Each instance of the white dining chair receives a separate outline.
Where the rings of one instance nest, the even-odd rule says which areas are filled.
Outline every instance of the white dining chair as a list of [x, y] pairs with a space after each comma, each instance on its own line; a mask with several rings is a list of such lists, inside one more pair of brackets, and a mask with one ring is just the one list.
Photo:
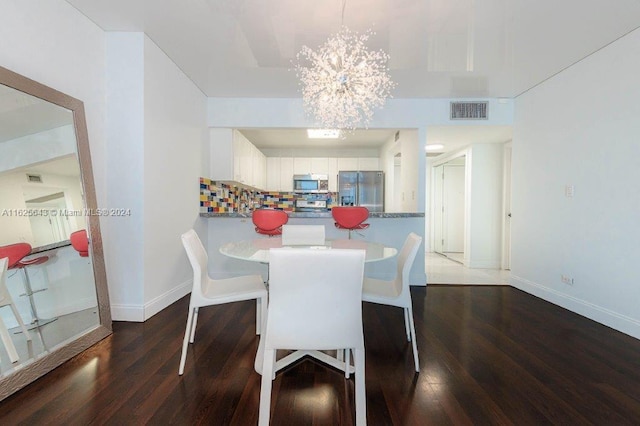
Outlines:
[[416, 340], [409, 281], [410, 271], [423, 238], [414, 233], [410, 233], [407, 237], [397, 259], [397, 272], [394, 280], [389, 281], [381, 280], [365, 277], [363, 285], [362, 301], [403, 308], [407, 341], [411, 341], [416, 372], [420, 371], [419, 361]]
[[208, 256], [196, 232], [192, 229], [180, 236], [194, 273], [192, 290], [190, 298], [189, 309], [179, 368], [179, 375], [183, 374], [185, 365], [188, 343], [194, 342], [199, 307], [256, 299], [256, 334], [260, 334], [266, 318], [267, 298], [267, 291], [260, 275], [251, 275], [215, 280], [210, 278], [208, 274]]
[[286, 224], [282, 226], [282, 246], [321, 246], [325, 244], [325, 225], [290, 225]]
[[[11, 309], [23, 333], [27, 340], [31, 340], [31, 337], [26, 327], [6, 286], [6, 279], [8, 262], [8, 258], [2, 258], [0, 261], [0, 307], [9, 306]], [[8, 353], [10, 361], [13, 363], [17, 362], [19, 358], [17, 351], [6, 326], [0, 315], [0, 337]]]
[[314, 250], [300, 248], [270, 249], [270, 297], [266, 324], [256, 358], [256, 370], [262, 373], [259, 412], [259, 426], [269, 425], [272, 383], [277, 349], [303, 350], [307, 349], [330, 350], [337, 348], [347, 348], [354, 351], [355, 379], [356, 425], [366, 425], [365, 360], [362, 315], [362, 288], [365, 254], [363, 250], [336, 249]]

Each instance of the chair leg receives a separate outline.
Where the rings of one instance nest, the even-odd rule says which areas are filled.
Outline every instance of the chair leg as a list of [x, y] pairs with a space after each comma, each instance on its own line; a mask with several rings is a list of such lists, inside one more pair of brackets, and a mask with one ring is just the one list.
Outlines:
[[190, 336], [189, 341], [190, 343], [194, 343], [195, 333], [198, 316], [199, 308], [197, 307], [193, 309], [193, 318], [191, 327], [190, 332]]
[[415, 327], [411, 305], [407, 308], [410, 327], [412, 346], [414, 359], [415, 369], [416, 372], [420, 372], [420, 368], [418, 354], [417, 345], [416, 340]]
[[409, 316], [409, 311], [407, 308], [403, 308], [404, 313], [405, 329], [405, 330], [407, 341], [411, 341], [410, 333]]
[[4, 323], [0, 317], [0, 337], [5, 347], [10, 359], [11, 363], [18, 362], [19, 358], [17, 351], [9, 333], [9, 332]]
[[366, 417], [366, 400], [365, 377], [365, 353], [363, 348], [354, 350], [355, 378], [355, 389], [356, 411], [356, 426], [363, 426], [367, 424]]
[[270, 418], [271, 392], [272, 388], [272, 377], [274, 368], [275, 350], [264, 350], [264, 356], [261, 383], [258, 426], [268, 426]]
[[186, 356], [190, 337], [192, 334], [192, 328], [195, 328], [194, 319], [194, 313], [197, 309], [190, 306], [189, 309], [186, 327], [183, 343], [182, 350], [179, 367], [179, 375], [183, 375], [186, 360]]
[[344, 350], [345, 357], [344, 355], [345, 371], [345, 378], [347, 378], [347, 380], [350, 376], [349, 370], [350, 364], [350, 354], [351, 350], [348, 348]]
[[26, 326], [22, 320], [18, 311], [14, 304], [11, 304], [10, 306], [21, 328], [23, 333], [26, 337], [27, 341], [31, 341], [33, 339], [32, 338]]
[[256, 303], [256, 335], [261, 335], [263, 328], [266, 324], [267, 304], [267, 297], [257, 298]]

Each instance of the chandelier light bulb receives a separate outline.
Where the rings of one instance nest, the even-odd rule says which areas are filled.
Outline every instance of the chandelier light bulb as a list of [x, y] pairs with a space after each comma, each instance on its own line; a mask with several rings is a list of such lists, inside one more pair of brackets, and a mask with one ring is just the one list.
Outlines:
[[395, 86], [388, 73], [387, 63], [389, 59], [388, 54], [381, 50], [375, 51], [368, 50], [365, 45], [373, 32], [369, 30], [362, 34], [350, 30], [344, 25], [339, 32], [330, 38], [316, 51], [304, 45], [296, 57], [298, 62], [295, 66], [296, 75], [299, 79], [305, 111], [314, 117], [320, 127], [353, 130], [359, 127], [367, 128], [373, 116], [374, 109], [382, 107], [391, 95], [391, 91]]

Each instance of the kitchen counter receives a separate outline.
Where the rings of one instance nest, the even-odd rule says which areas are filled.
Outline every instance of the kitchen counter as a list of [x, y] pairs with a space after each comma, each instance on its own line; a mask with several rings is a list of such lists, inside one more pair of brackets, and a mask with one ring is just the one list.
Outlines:
[[[369, 218], [401, 218], [424, 217], [425, 214], [420, 212], [412, 213], [392, 213], [394, 212], [383, 213], [369, 212]], [[290, 218], [332, 218], [331, 211], [326, 212], [287, 212]], [[251, 218], [251, 213], [200, 213], [200, 217], [213, 218]]]
[[[247, 240], [260, 239], [269, 237], [256, 234], [250, 212], [244, 213], [203, 213], [199, 216], [205, 221], [200, 224], [203, 228], [200, 232], [206, 235], [211, 276], [227, 277], [250, 274], [262, 274], [265, 279], [267, 269], [259, 263], [228, 258], [220, 253], [219, 248], [226, 243]], [[367, 221], [370, 225], [367, 229], [353, 234], [352, 239], [375, 242], [400, 250], [408, 234], [413, 232], [419, 235], [425, 235], [425, 214], [421, 212], [412, 212], [408, 213], [394, 212], [379, 213], [371, 212]], [[288, 212], [290, 225], [325, 225], [325, 239], [348, 239], [348, 233], [344, 230], [336, 228], [330, 211], [321, 212]], [[392, 280], [397, 272], [396, 262], [392, 259], [366, 265], [367, 276], [384, 280]], [[426, 285], [425, 258], [422, 253], [416, 257], [410, 275], [410, 284], [415, 285]]]

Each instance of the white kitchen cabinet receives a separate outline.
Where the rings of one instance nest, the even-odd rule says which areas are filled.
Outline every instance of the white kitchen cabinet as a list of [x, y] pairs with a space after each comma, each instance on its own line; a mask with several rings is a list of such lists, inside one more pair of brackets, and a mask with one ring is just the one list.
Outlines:
[[301, 157], [294, 157], [293, 160], [293, 174], [308, 174], [312, 172], [311, 165], [311, 158]]
[[292, 157], [266, 157], [266, 188], [268, 191], [279, 192], [293, 192], [293, 186], [294, 162]]
[[328, 169], [327, 173], [328, 177], [329, 191], [333, 192], [337, 192], [337, 185], [338, 165], [337, 158], [328, 158]]
[[240, 132], [230, 129], [210, 129], [210, 167], [209, 176], [212, 180], [221, 181], [231, 181], [264, 190], [266, 183], [266, 160], [263, 154], [247, 139]]
[[280, 157], [266, 157], [266, 191], [280, 191]]
[[251, 145], [252, 155], [252, 186], [257, 188], [262, 189], [266, 188], [266, 158], [262, 152], [257, 148], [253, 145]]
[[359, 158], [339, 158], [337, 159], [338, 171], [357, 171], [359, 170], [358, 159]]
[[293, 157], [280, 157], [280, 186], [279, 191], [288, 192], [292, 192], [293, 190], [294, 161]]
[[317, 157], [319, 158], [311, 158], [310, 172], [316, 174], [328, 174], [329, 168], [329, 158], [323, 158]]
[[375, 157], [362, 157], [358, 159], [358, 169], [356, 170], [363, 171], [376, 171], [381, 170], [379, 164], [379, 158]]

